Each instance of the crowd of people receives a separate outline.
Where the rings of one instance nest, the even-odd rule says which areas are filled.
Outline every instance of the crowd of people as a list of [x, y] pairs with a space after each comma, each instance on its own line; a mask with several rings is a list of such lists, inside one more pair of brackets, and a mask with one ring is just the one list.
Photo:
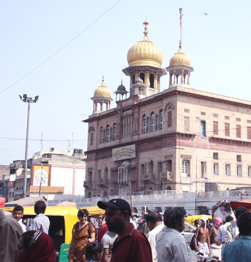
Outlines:
[[[73, 226], [72, 237], [68, 254], [69, 262], [99, 262], [139, 262], [189, 262], [193, 261], [192, 252], [181, 232], [184, 230], [186, 211], [182, 208], [168, 208], [163, 215], [156, 211], [143, 212], [140, 218], [131, 213], [131, 208], [128, 202], [122, 199], [113, 199], [108, 202], [98, 201], [98, 207], [105, 210], [105, 217], [101, 214], [97, 217], [90, 217], [87, 209], [79, 209], [77, 216], [79, 221]], [[48, 217], [44, 215], [46, 208], [45, 201], [37, 201], [34, 207], [36, 215], [31, 224], [26, 227], [26, 221], [22, 220], [24, 210], [22, 206], [16, 206], [13, 211], [12, 216], [6, 214], [0, 208], [0, 262], [7, 262], [52, 262], [56, 262], [55, 245], [49, 235], [50, 221]], [[196, 231], [193, 240], [195, 252], [199, 254], [198, 261], [207, 261], [207, 259], [226, 262], [251, 261], [249, 254], [251, 247], [251, 215], [244, 206], [235, 209], [236, 222], [231, 215], [223, 222], [221, 217], [217, 217], [212, 222], [207, 216], [203, 216], [198, 222]]]

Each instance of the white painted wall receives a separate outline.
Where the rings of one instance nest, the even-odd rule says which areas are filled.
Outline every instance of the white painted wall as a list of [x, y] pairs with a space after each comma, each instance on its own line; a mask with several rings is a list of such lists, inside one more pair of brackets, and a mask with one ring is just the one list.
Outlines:
[[[51, 186], [64, 187], [64, 194], [73, 194], [73, 178], [74, 170], [73, 168], [55, 167], [52, 166], [51, 169]], [[82, 183], [83, 185], [83, 182]]]
[[75, 195], [85, 195], [85, 187], [84, 189], [83, 184], [85, 180], [85, 176], [86, 174], [85, 169], [83, 169], [77, 168], [75, 172]]

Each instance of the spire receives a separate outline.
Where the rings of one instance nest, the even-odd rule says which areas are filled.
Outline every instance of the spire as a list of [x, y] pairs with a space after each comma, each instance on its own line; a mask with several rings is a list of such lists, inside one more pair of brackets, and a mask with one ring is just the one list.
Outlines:
[[104, 83], [104, 74], [102, 77], [102, 83]]
[[180, 36], [179, 49], [182, 49], [182, 20], [183, 12], [182, 8], [179, 9], [180, 17]]
[[147, 18], [143, 24], [145, 25], [144, 29], [145, 31], [144, 32], [146, 38], [148, 34], [148, 28], [147, 27], [149, 23], [147, 22]]

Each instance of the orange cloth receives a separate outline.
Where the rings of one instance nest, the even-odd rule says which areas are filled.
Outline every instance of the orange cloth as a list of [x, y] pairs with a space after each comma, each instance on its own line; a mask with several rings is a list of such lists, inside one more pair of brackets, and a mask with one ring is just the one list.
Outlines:
[[91, 233], [95, 233], [95, 226], [91, 223], [89, 223], [82, 228], [78, 230], [79, 222], [78, 222], [74, 225], [72, 233], [72, 240], [70, 248], [68, 258], [69, 256], [69, 262], [76, 262], [74, 261], [85, 262], [86, 260], [86, 247], [88, 243], [88, 239], [90, 238]]

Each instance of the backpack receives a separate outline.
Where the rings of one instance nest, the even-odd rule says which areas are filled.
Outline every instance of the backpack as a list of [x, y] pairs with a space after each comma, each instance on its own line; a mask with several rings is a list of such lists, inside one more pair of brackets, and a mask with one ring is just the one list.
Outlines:
[[211, 236], [210, 241], [211, 244], [215, 243], [215, 230], [213, 226], [213, 231]]
[[195, 248], [195, 237], [196, 233], [195, 233], [192, 238], [190, 244], [191, 251], [192, 249], [194, 252]]
[[195, 251], [195, 238], [197, 231], [198, 229], [199, 231], [198, 238], [200, 234], [200, 231], [198, 227], [196, 230], [196, 231], [191, 240], [190, 245], [191, 250]]

